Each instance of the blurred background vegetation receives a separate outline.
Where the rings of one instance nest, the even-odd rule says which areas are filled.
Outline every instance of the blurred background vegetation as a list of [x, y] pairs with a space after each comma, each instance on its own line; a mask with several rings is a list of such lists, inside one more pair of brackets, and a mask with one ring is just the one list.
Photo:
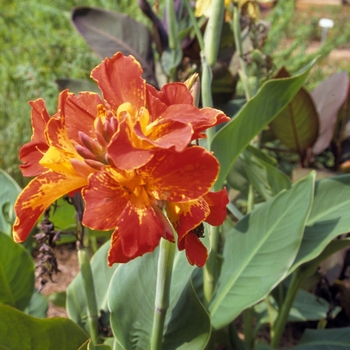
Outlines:
[[[35, 0], [21, 1], [4, 1], [0, 10], [0, 43], [1, 51], [0, 80], [0, 167], [9, 173], [22, 187], [27, 181], [22, 178], [18, 166], [18, 153], [21, 146], [30, 139], [32, 132], [30, 124], [30, 108], [28, 102], [41, 97], [45, 99], [50, 114], [54, 113], [57, 105], [58, 90], [54, 79], [62, 78], [89, 79], [90, 71], [101, 61], [74, 29], [70, 21], [70, 9], [76, 6], [95, 6], [128, 14], [135, 19], [147, 24], [147, 20], [138, 7], [137, 1], [119, 0]], [[264, 48], [264, 53], [271, 56], [276, 70], [284, 64], [292, 74], [296, 71], [314, 56], [321, 53], [321, 58], [309, 79], [307, 87], [311, 89], [331, 74], [343, 70], [350, 72], [349, 60], [330, 59], [327, 55], [335, 48], [350, 49], [350, 24], [349, 20], [350, 6], [320, 6], [296, 11], [294, 0], [278, 1], [276, 8], [263, 14], [263, 18], [272, 22], [269, 36]], [[320, 45], [321, 30], [317, 24], [321, 16], [335, 20], [335, 26], [329, 32], [325, 45]]]

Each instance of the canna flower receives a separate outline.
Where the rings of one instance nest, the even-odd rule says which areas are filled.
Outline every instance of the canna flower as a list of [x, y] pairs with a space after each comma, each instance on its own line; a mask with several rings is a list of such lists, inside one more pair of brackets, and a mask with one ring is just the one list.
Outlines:
[[[141, 78], [142, 70], [138, 62], [131, 56], [126, 57], [118, 53], [110, 59], [105, 60], [93, 70], [91, 76], [99, 84], [103, 97], [91, 92], [82, 92], [77, 95], [64, 91], [60, 93], [57, 113], [50, 118], [42, 99], [31, 102], [33, 135], [31, 141], [20, 149], [21, 169], [24, 176], [36, 176], [20, 194], [14, 206], [17, 216], [13, 232], [15, 241], [20, 242], [25, 240], [46, 208], [56, 200], [64, 195], [81, 191], [84, 199], [86, 208], [83, 217], [83, 224], [94, 229], [103, 230], [114, 229], [108, 260], [110, 265], [116, 262], [126, 262], [155, 249], [161, 237], [176, 242], [171, 225], [175, 228], [179, 250], [185, 249], [190, 263], [202, 266], [207, 258], [206, 250], [200, 241], [197, 227], [204, 221], [212, 223], [212, 217], [222, 217], [226, 207], [227, 195], [224, 190], [212, 195], [209, 191], [218, 176], [219, 166], [215, 157], [200, 146], [189, 146], [192, 141], [205, 136], [204, 131], [208, 128], [229, 119], [221, 112], [211, 108], [199, 109], [193, 105], [193, 99], [186, 85], [181, 83], [166, 84], [159, 92]], [[198, 255], [195, 247], [200, 247]]]

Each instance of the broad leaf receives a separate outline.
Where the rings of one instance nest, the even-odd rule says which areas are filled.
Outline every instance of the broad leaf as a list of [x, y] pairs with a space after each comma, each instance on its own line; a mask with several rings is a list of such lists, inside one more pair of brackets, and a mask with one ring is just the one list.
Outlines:
[[318, 138], [312, 149], [313, 153], [317, 155], [326, 149], [329, 145], [333, 136], [339, 110], [344, 102], [347, 95], [349, 80], [347, 72], [342, 72], [333, 75], [319, 84], [311, 93], [311, 97], [313, 98], [320, 120], [320, 126]]
[[[314, 294], [307, 292], [303, 290], [299, 290], [293, 304], [288, 317], [288, 322], [301, 322], [313, 320], [327, 319], [327, 314], [330, 309], [330, 304], [324, 299], [319, 297]], [[256, 312], [258, 321], [260, 324], [269, 323], [270, 321], [267, 311], [266, 301], [263, 301], [258, 304], [254, 306], [254, 311]], [[278, 307], [271, 296], [269, 296], [270, 305], [273, 307], [274, 314], [274, 318], [277, 318], [278, 312]]]
[[211, 148], [214, 152], [220, 163], [220, 171], [218, 179], [215, 185], [218, 189], [222, 187], [228, 173], [236, 159], [247, 146], [252, 139], [267, 126], [292, 99], [302, 86], [314, 62], [313, 60], [305, 69], [305, 71], [299, 75], [290, 78], [270, 80], [263, 85], [258, 92], [239, 112], [236, 117], [224, 126], [215, 136], [212, 141]]
[[36, 291], [34, 291], [30, 300], [29, 304], [25, 310], [26, 313], [32, 316], [40, 318], [46, 318], [48, 309], [48, 302], [46, 298], [40, 293]]
[[0, 304], [7, 304], [20, 310], [24, 310], [28, 304], [32, 296], [34, 289], [34, 264], [32, 258], [24, 247], [14, 242], [11, 237], [0, 231]]
[[94, 345], [91, 339], [88, 339], [81, 347], [80, 346], [78, 350], [112, 350], [111, 346], [104, 344], [102, 344]]
[[[158, 247], [153, 253], [147, 254], [124, 265], [120, 265], [111, 282], [109, 297], [109, 305], [111, 312], [111, 323], [114, 334], [125, 349], [145, 349], [149, 348], [154, 312], [158, 254]], [[163, 345], [164, 349], [204, 349], [209, 338], [211, 326], [209, 316], [195, 294], [190, 277], [194, 267], [189, 264], [183, 252], [175, 254], [170, 297], [170, 303], [166, 318]]]
[[28, 350], [32, 349], [39, 350], [76, 350], [88, 339], [88, 335], [78, 326], [70, 320], [65, 318], [57, 317], [49, 319], [41, 319], [27, 315], [9, 306], [4, 305], [0, 305], [0, 349], [13, 350]]
[[266, 297], [269, 293], [286, 275], [298, 252], [304, 229], [305, 224], [310, 212], [312, 204], [315, 174], [314, 173], [292, 186], [290, 190], [282, 192], [270, 200], [255, 209], [243, 218], [227, 236], [223, 254], [223, 260], [221, 272], [213, 298], [209, 305], [210, 312], [213, 326], [218, 329], [228, 324], [233, 320], [245, 309]]
[[[108, 288], [113, 274], [118, 267], [117, 263], [110, 268], [107, 263], [107, 255], [110, 245], [109, 241], [99, 248], [92, 258], [91, 262], [91, 266], [94, 282], [97, 304], [98, 310], [102, 310], [108, 314], [107, 299]], [[79, 325], [88, 330], [87, 317], [87, 302], [81, 274], [79, 273], [68, 287], [67, 292], [66, 306], [69, 317]]]
[[244, 168], [248, 178], [250, 182], [256, 189], [262, 197], [266, 200], [270, 199], [284, 189], [289, 189], [291, 186], [291, 180], [274, 165], [271, 164], [271, 162], [265, 154], [258, 149], [250, 146], [243, 152]]
[[[314, 144], [318, 136], [319, 124], [319, 117], [313, 101], [306, 89], [301, 88], [289, 103], [277, 116], [270, 124], [270, 129], [281, 142], [291, 149], [300, 153]], [[289, 74], [283, 67], [276, 77], [281, 78], [289, 77]]]
[[305, 262], [315, 258], [322, 252], [332, 239], [340, 235], [350, 231], [350, 219], [349, 215], [350, 199], [350, 175], [342, 175], [331, 178], [320, 180], [316, 182], [314, 203], [307, 224], [299, 252], [293, 264], [290, 269], [290, 272], [294, 271], [300, 265]]
[[306, 329], [306, 330], [298, 346], [294, 347], [293, 350], [341, 350], [350, 349], [350, 327], [345, 327], [343, 328], [329, 329], [319, 330], [321, 329], [316, 330]]
[[75, 27], [78, 31], [97, 54], [102, 58], [113, 56], [118, 50], [125, 55], [132, 55], [139, 61], [144, 71], [143, 76], [146, 81], [150, 84], [157, 86], [154, 74], [154, 63], [151, 37], [147, 27], [126, 15], [97, 8], [87, 7], [79, 7], [72, 10], [72, 21]]
[[13, 208], [15, 202], [18, 196], [21, 191], [21, 189], [15, 181], [15, 180], [10, 177], [7, 173], [0, 169], [0, 185], [1, 183], [0, 190], [0, 230], [10, 235], [12, 230], [12, 225], [15, 219], [15, 214]]

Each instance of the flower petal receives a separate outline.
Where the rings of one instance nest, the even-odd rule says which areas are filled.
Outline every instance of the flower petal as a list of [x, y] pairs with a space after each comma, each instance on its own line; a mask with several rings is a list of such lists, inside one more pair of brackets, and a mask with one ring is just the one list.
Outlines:
[[[148, 162], [152, 157], [154, 152], [152, 150], [140, 148], [142, 147], [141, 140], [139, 143], [139, 148], [134, 145], [132, 138], [133, 138], [132, 131], [126, 120], [123, 120], [119, 125], [119, 132], [115, 134], [108, 147], [108, 154], [117, 168], [124, 170], [136, 169], [142, 166]], [[139, 140], [135, 140], [136, 142]]]
[[192, 230], [205, 220], [210, 213], [210, 208], [206, 201], [202, 197], [197, 200], [183, 203], [174, 203], [168, 202], [166, 206], [166, 210], [169, 218], [172, 223], [174, 228], [178, 235], [178, 241], [180, 241], [185, 237], [188, 232]]
[[122, 103], [128, 102], [137, 110], [144, 106], [145, 106], [145, 92], [146, 86], [145, 82], [142, 78], [142, 69], [140, 64], [131, 56], [125, 57], [120, 51], [111, 58], [106, 59], [91, 72], [91, 76], [98, 84], [103, 94], [104, 99], [107, 101], [115, 112]]
[[219, 163], [213, 155], [201, 147], [193, 146], [181, 152], [158, 151], [149, 162], [138, 170], [139, 175], [144, 179], [147, 184], [148, 191], [157, 199], [175, 202], [185, 202], [197, 199], [208, 192], [213, 185], [217, 177], [219, 169]]
[[65, 124], [68, 135], [70, 139], [74, 140], [79, 143], [80, 143], [78, 132], [82, 132], [88, 135], [93, 138], [95, 137], [95, 133], [94, 122], [98, 114], [98, 106], [104, 104], [101, 98], [98, 94], [90, 92], [80, 92], [78, 96], [72, 93], [69, 93], [65, 102], [61, 107], [63, 116], [65, 117]]
[[224, 221], [226, 217], [227, 213], [226, 207], [229, 201], [228, 196], [226, 189], [216, 192], [209, 192], [205, 195], [203, 197], [208, 204], [210, 208], [210, 213], [205, 221], [209, 223], [210, 225], [215, 226], [220, 226]]
[[186, 256], [188, 260], [191, 265], [196, 265], [199, 267], [203, 267], [205, 264], [208, 257], [208, 253], [206, 248], [200, 240], [194, 233], [191, 232], [185, 236], [184, 241], [184, 247], [181, 249], [179, 246], [179, 250], [186, 249]]
[[83, 219], [83, 224], [88, 227], [98, 230], [107, 230], [115, 228], [117, 226], [118, 218], [125, 208], [129, 199], [129, 193], [120, 184], [115, 177], [117, 173], [111, 169], [105, 169], [105, 171], [95, 173], [89, 177], [89, 184], [83, 189], [82, 193], [86, 204]]
[[77, 175], [58, 173], [52, 171], [48, 171], [34, 178], [21, 193], [17, 199], [15, 206], [15, 210], [17, 217], [13, 229], [13, 234], [15, 242], [23, 242], [28, 236], [35, 224], [47, 207], [60, 197], [74, 190], [81, 188], [87, 184], [87, 180]]
[[30, 102], [32, 109], [31, 121], [32, 121], [33, 134], [30, 142], [21, 147], [20, 154], [20, 160], [25, 163], [19, 166], [24, 176], [35, 176], [46, 171], [44, 167], [39, 164], [40, 159], [42, 158], [43, 154], [49, 147], [46, 141], [45, 134], [44, 132], [46, 125], [50, 118], [48, 113], [46, 109], [45, 103], [43, 99], [40, 99]]

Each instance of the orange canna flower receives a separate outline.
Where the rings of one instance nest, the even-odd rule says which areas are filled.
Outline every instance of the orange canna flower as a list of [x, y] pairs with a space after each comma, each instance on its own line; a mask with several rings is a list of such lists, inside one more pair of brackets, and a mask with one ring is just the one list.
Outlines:
[[20, 242], [25, 240], [37, 221], [48, 206], [63, 195], [82, 191], [86, 206], [83, 218], [83, 224], [94, 229], [103, 230], [114, 229], [108, 260], [110, 265], [116, 262], [125, 262], [154, 250], [162, 237], [175, 243], [172, 225], [175, 229], [179, 250], [185, 249], [189, 263], [203, 266], [207, 257], [206, 249], [200, 241], [197, 227], [204, 221], [217, 225], [223, 223], [227, 197], [226, 190], [213, 194], [209, 192], [218, 175], [219, 165], [215, 157], [200, 146], [189, 146], [192, 140], [204, 137], [203, 132], [208, 128], [229, 119], [221, 112], [210, 108], [199, 109], [193, 106], [193, 99], [187, 87], [181, 83], [166, 84], [159, 92], [141, 78], [142, 70], [138, 62], [131, 56], [126, 57], [118, 53], [110, 59], [105, 60], [92, 71], [92, 76], [98, 83], [104, 98], [94, 93], [82, 92], [77, 95], [64, 91], [60, 93], [57, 113], [50, 118], [42, 99], [31, 102], [33, 134], [31, 141], [22, 147], [20, 154], [22, 173], [26, 176], [36, 176], [20, 194], [14, 206], [17, 216], [13, 232], [15, 241]]

